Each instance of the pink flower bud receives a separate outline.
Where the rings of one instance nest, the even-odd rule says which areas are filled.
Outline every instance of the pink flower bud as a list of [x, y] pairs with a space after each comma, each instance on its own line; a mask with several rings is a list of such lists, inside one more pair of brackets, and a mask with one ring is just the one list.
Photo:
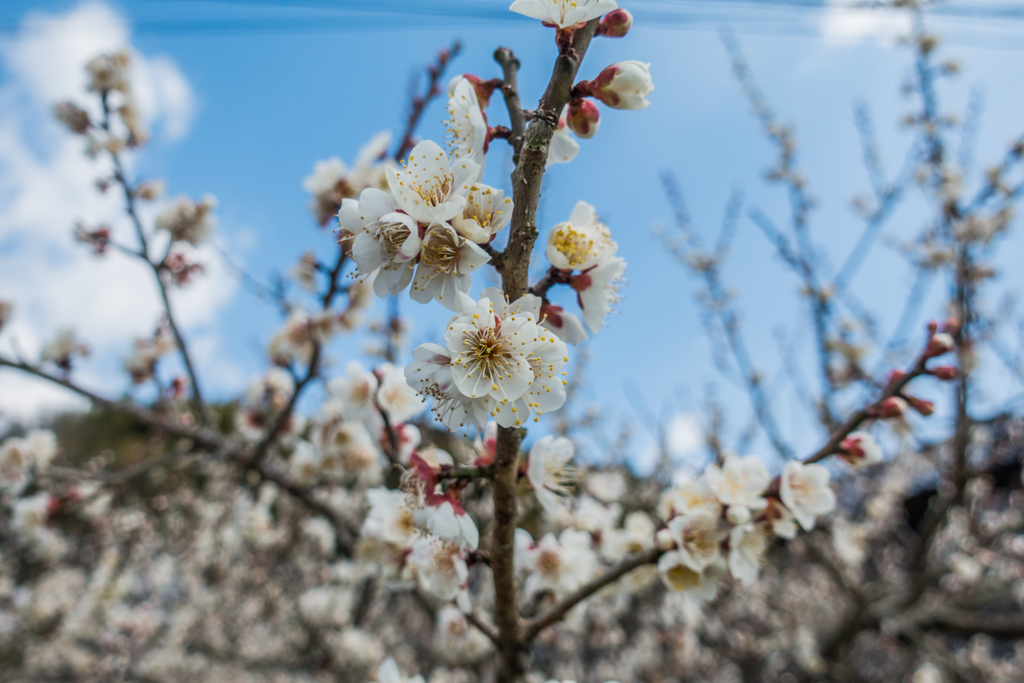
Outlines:
[[879, 417], [886, 418], [894, 418], [901, 417], [905, 412], [907, 408], [907, 402], [902, 398], [897, 396], [893, 396], [886, 399], [879, 405], [877, 413]]
[[903, 380], [908, 374], [904, 371], [899, 369], [895, 369], [890, 372], [887, 383], [887, 386], [892, 386]]
[[927, 325], [927, 328], [929, 335], [933, 335], [937, 332], [938, 328], [938, 323], [934, 321], [930, 321]]
[[949, 317], [944, 323], [942, 327], [943, 331], [951, 335], [955, 335], [959, 333], [961, 326], [961, 321], [955, 317]]
[[932, 358], [943, 355], [953, 350], [955, 346], [955, 340], [951, 335], [945, 332], [940, 332], [932, 335], [925, 350], [925, 358]]
[[631, 27], [633, 22], [633, 15], [627, 10], [620, 8], [607, 13], [601, 20], [596, 31], [596, 35], [614, 38], [622, 37], [626, 35]]
[[924, 416], [929, 416], [933, 414], [935, 408], [933, 402], [913, 397], [907, 397], [907, 400], [912, 407], [919, 413]]
[[645, 108], [651, 103], [645, 98], [655, 89], [649, 71], [649, 65], [635, 60], [629, 60], [606, 67], [594, 81], [579, 84], [581, 89], [585, 88], [585, 93], [600, 100], [605, 105], [616, 109], [637, 110]]
[[956, 367], [946, 365], [948, 366], [939, 366], [931, 370], [930, 373], [937, 378], [944, 381], [952, 380], [957, 378], [959, 373]]
[[600, 123], [600, 115], [596, 105], [588, 100], [581, 98], [570, 103], [568, 111], [567, 122], [568, 127], [581, 138], [591, 138], [597, 133]]
[[841, 442], [839, 456], [855, 467], [863, 467], [881, 461], [882, 455], [880, 448], [869, 432], [857, 431], [850, 434]]

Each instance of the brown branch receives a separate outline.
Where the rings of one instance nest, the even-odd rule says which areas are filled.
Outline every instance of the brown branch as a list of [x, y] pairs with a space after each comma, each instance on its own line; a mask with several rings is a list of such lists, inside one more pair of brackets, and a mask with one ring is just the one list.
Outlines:
[[576, 605], [605, 587], [613, 583], [632, 571], [642, 566], [656, 563], [664, 551], [657, 548], [653, 548], [627, 558], [608, 570], [605, 574], [590, 582], [557, 603], [527, 623], [524, 632], [524, 637], [528, 643], [537, 636], [540, 632], [558, 621]]
[[442, 50], [436, 61], [427, 68], [429, 79], [428, 87], [424, 95], [413, 98], [407, 124], [399, 146], [395, 151], [394, 158], [401, 161], [415, 145], [414, 135], [423, 114], [427, 107], [434, 98], [441, 94], [440, 82], [450, 61], [460, 53], [461, 43], [457, 41], [448, 49]]
[[502, 89], [503, 96], [508, 110], [510, 122], [510, 133], [508, 139], [513, 148], [513, 164], [517, 165], [525, 134], [526, 117], [522, 109], [518, 92], [517, 75], [521, 64], [510, 48], [500, 47], [494, 52], [494, 59], [502, 67], [504, 75]]
[[[512, 178], [514, 206], [502, 278], [502, 288], [509, 301], [516, 301], [528, 291], [528, 271], [532, 252], [537, 236], [536, 217], [549, 142], [556, 129], [560, 112], [568, 102], [578, 68], [599, 23], [597, 18], [575, 32], [572, 46], [557, 58], [550, 81], [527, 131]], [[519, 612], [514, 563], [514, 535], [518, 514], [517, 473], [520, 448], [525, 429], [499, 427], [494, 464], [493, 492], [494, 512], [492, 543], [492, 567], [495, 587], [496, 621], [500, 637], [501, 665], [498, 676], [499, 683], [520, 682], [529, 671], [529, 646], [523, 635], [523, 627]]]
[[496, 645], [500, 645], [499, 636], [497, 629], [475, 613], [471, 611], [467, 612], [462, 612], [469, 622], [486, 636]]

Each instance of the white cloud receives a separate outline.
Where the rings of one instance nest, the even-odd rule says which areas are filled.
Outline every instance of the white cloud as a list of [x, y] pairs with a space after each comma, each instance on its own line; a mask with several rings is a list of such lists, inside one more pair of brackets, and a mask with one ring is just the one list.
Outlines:
[[[99, 53], [127, 47], [130, 33], [126, 21], [106, 5], [89, 2], [64, 15], [29, 14], [16, 37], [0, 46], [10, 79], [0, 86], [0, 299], [15, 303], [15, 317], [0, 339], [0, 350], [11, 354], [13, 339], [29, 359], [35, 359], [42, 345], [60, 329], [70, 327], [93, 348], [95, 358], [84, 365], [82, 379], [95, 387], [106, 381], [106, 393], [117, 395], [124, 386], [124, 377], [104, 377], [99, 370], [117, 367], [135, 337], [150, 335], [162, 314], [158, 291], [146, 264], [116, 252], [99, 259], [71, 238], [72, 227], [78, 219], [89, 225], [109, 224], [117, 241], [135, 246], [134, 230], [122, 214], [123, 200], [114, 187], [105, 194], [97, 192], [94, 180], [110, 170], [109, 163], [90, 160], [83, 155], [84, 140], [66, 132], [52, 119], [51, 104], [63, 98], [86, 104], [84, 62]], [[190, 85], [170, 59], [133, 54], [133, 90], [157, 137], [172, 139], [186, 134], [194, 107]], [[235, 282], [212, 247], [199, 251], [206, 270], [192, 285], [171, 295], [178, 319], [191, 336], [201, 339], [204, 364], [219, 366], [214, 324], [235, 290]], [[73, 405], [67, 396], [6, 371], [0, 374], [0, 416], [27, 418], [41, 410]], [[142, 212], [143, 222], [151, 226], [157, 207], [146, 207]]]
[[820, 27], [823, 39], [846, 42], [858, 42], [869, 39], [890, 42], [902, 36], [908, 35], [912, 27], [910, 13], [904, 10], [855, 7], [861, 0], [827, 0], [826, 7], [821, 16]]

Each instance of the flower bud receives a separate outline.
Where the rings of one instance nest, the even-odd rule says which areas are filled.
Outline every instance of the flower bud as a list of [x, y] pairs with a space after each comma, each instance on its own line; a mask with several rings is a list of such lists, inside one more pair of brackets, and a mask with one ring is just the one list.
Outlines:
[[894, 418], [901, 417], [905, 412], [907, 408], [907, 402], [902, 398], [897, 396], [893, 396], [882, 401], [878, 408], [878, 416], [884, 418]]
[[932, 358], [943, 355], [953, 350], [955, 346], [955, 340], [951, 335], [945, 332], [940, 332], [932, 335], [925, 350], [925, 358]]
[[568, 111], [567, 122], [568, 127], [581, 138], [591, 138], [597, 133], [600, 123], [600, 115], [596, 105], [588, 100], [581, 98], [570, 103]]
[[622, 37], [626, 35], [631, 27], [633, 22], [633, 16], [628, 10], [620, 8], [607, 13], [601, 20], [596, 31], [596, 35], [614, 38]]
[[934, 335], [938, 330], [938, 323], [934, 321], [930, 321], [927, 325], [927, 330], [929, 335]]
[[887, 383], [887, 386], [892, 386], [902, 381], [908, 374], [904, 371], [899, 369], [895, 369], [890, 372]]
[[726, 519], [735, 526], [745, 524], [750, 521], [751, 516], [749, 508], [743, 505], [730, 505], [726, 511]]
[[587, 94], [598, 99], [605, 105], [615, 109], [636, 110], [646, 108], [650, 103], [646, 98], [654, 89], [649, 70], [649, 65], [635, 60], [628, 60], [605, 68], [594, 81], [587, 83]]
[[69, 101], [56, 103], [53, 107], [53, 111], [56, 118], [62, 123], [72, 132], [83, 136], [91, 126], [91, 122], [88, 113]]
[[931, 370], [930, 373], [938, 379], [945, 381], [956, 379], [959, 373], [956, 367], [946, 365], [948, 366], [939, 366]]
[[961, 321], [955, 317], [949, 317], [944, 323], [942, 327], [943, 332], [945, 332], [951, 335], [955, 335], [959, 333], [961, 326]]
[[933, 401], [924, 400], [913, 397], [907, 397], [907, 400], [912, 407], [919, 413], [924, 416], [929, 416], [933, 414], [935, 409]]
[[137, 198], [148, 201], [152, 201], [158, 199], [163, 195], [165, 188], [165, 184], [163, 180], [156, 179], [143, 182], [136, 189], [134, 194]]
[[655, 536], [655, 541], [658, 548], [662, 550], [669, 550], [673, 548], [675, 544], [672, 538], [672, 536], [668, 529], [660, 529]]
[[841, 443], [839, 456], [854, 467], [862, 467], [882, 461], [882, 453], [877, 443], [870, 433], [861, 431], [851, 432]]

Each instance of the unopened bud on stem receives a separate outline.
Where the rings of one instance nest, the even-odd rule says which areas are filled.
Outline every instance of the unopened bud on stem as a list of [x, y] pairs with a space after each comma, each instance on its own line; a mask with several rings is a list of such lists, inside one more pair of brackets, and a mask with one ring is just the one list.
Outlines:
[[595, 104], [586, 99], [580, 98], [570, 103], [567, 118], [567, 126], [581, 138], [591, 138], [597, 133], [600, 123], [600, 113]]
[[596, 31], [596, 35], [613, 38], [618, 38], [626, 35], [631, 27], [633, 22], [633, 16], [628, 10], [620, 8], [607, 13], [601, 20]]

